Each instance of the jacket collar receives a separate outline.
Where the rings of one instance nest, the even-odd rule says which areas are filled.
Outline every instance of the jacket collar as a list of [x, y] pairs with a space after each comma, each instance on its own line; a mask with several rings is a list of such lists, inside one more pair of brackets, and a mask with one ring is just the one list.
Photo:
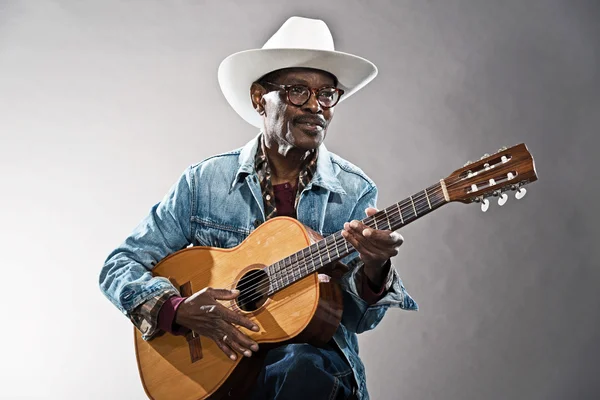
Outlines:
[[[346, 194], [337, 177], [332, 163], [330, 154], [323, 143], [319, 148], [317, 159], [317, 166], [315, 174], [309, 185], [316, 185], [333, 192], [341, 194]], [[239, 160], [238, 168], [235, 176], [230, 188], [230, 192], [234, 190], [241, 177], [255, 172], [254, 162], [257, 149], [260, 144], [259, 140], [262, 132], [260, 132], [241, 149], [238, 160]]]

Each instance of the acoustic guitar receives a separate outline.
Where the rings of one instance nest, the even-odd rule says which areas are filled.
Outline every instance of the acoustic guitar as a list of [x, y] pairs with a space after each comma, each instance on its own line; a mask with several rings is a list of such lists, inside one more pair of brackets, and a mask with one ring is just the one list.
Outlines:
[[[225, 306], [245, 315], [260, 327], [259, 333], [240, 327], [243, 332], [260, 344], [261, 351], [249, 358], [239, 356], [235, 362], [226, 356], [212, 340], [192, 332], [185, 336], [176, 336], [166, 333], [149, 341], [142, 340], [139, 332], [134, 328], [136, 356], [141, 379], [148, 397], [155, 400], [171, 399], [194, 400], [213, 398], [241, 398], [256, 377], [264, 354], [269, 348], [287, 342], [304, 342], [319, 345], [329, 341], [339, 325], [343, 311], [341, 290], [334, 277], [340, 260], [355, 250], [342, 236], [340, 231], [324, 238], [293, 218], [277, 217], [264, 222], [235, 248], [189, 247], [168, 256], [159, 262], [153, 270], [153, 275], [169, 278], [185, 297], [206, 287], [223, 288], [237, 288], [241, 294], [234, 300], [220, 302]], [[366, 225], [375, 229], [395, 231], [449, 202], [480, 203], [483, 211], [489, 209], [489, 196], [496, 196], [501, 206], [507, 201], [507, 191], [514, 190], [517, 200], [527, 193], [523, 185], [537, 180], [533, 158], [523, 143], [490, 155], [486, 155], [476, 162], [468, 163], [437, 183], [363, 220]]]

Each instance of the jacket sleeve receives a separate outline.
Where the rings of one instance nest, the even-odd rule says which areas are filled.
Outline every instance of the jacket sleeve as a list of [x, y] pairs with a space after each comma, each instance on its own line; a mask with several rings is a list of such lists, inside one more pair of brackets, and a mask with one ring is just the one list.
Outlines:
[[158, 332], [158, 316], [161, 305], [171, 296], [179, 295], [179, 291], [165, 278], [152, 276], [152, 269], [164, 257], [188, 246], [192, 241], [191, 217], [194, 205], [193, 176], [189, 167], [160, 202], [152, 207], [149, 214], [143, 219], [125, 241], [108, 256], [100, 272], [99, 283], [101, 291], [121, 312], [125, 314], [142, 333], [142, 337], [147, 341]]
[[[360, 259], [359, 254], [355, 251], [341, 261], [349, 266], [349, 271], [341, 278], [341, 285], [343, 290], [344, 308], [342, 323], [350, 332], [359, 333], [375, 328], [382, 319], [389, 307], [397, 307], [407, 310], [418, 310], [418, 306], [407, 292], [395, 268], [391, 265], [384, 289], [383, 297], [375, 303], [370, 305], [362, 298], [361, 293], [364, 263]], [[350, 220], [361, 220], [365, 218], [365, 209], [369, 207], [376, 207], [378, 191], [375, 185], [359, 198], [352, 213]]]

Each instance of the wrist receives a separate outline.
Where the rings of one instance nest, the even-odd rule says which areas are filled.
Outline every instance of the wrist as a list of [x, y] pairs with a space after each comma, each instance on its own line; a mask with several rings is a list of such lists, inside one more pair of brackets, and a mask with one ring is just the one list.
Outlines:
[[375, 286], [382, 286], [383, 282], [389, 273], [389, 269], [391, 264], [389, 259], [382, 261], [375, 261], [365, 262], [363, 268], [363, 273], [366, 278]]
[[182, 299], [177, 305], [174, 310], [174, 315], [173, 322], [178, 325], [184, 325], [185, 321], [185, 310], [186, 306], [185, 301], [188, 298], [182, 298]]

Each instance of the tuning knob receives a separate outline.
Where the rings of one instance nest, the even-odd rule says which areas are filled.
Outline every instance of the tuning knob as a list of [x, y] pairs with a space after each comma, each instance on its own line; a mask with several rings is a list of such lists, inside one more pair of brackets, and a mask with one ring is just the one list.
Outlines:
[[483, 200], [481, 204], [481, 211], [485, 213], [489, 208], [489, 204], [490, 204], [488, 199], [483, 199]]
[[502, 146], [499, 150], [499, 152], [501, 152], [507, 150], [507, 147], [506, 146]]
[[515, 194], [516, 199], [520, 200], [521, 199], [525, 196], [527, 192], [525, 188], [521, 187], [522, 188], [519, 188]]
[[488, 155], [490, 154], [486, 153], [480, 158], [482, 160], [488, 157], [490, 156]]
[[471, 162], [470, 160], [466, 162], [463, 167], [465, 167], [471, 164], [472, 164], [472, 160]]
[[503, 194], [499, 197], [498, 202], [499, 206], [502, 206], [507, 203], [508, 197], [509, 196], [505, 193], [501, 193]]

